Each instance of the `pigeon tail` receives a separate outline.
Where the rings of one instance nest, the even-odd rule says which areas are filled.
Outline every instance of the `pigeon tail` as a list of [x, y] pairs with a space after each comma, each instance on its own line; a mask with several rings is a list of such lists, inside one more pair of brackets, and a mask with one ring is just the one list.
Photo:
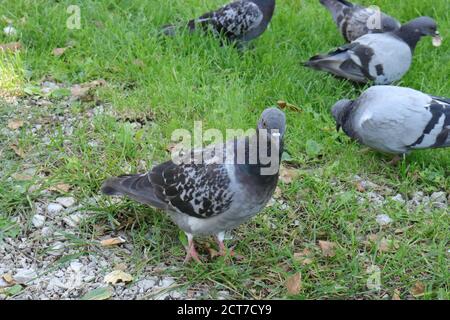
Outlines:
[[126, 175], [115, 177], [109, 179], [104, 182], [101, 188], [101, 192], [106, 195], [113, 196], [121, 196], [125, 195], [141, 203], [148, 204], [161, 209], [165, 208], [167, 205], [156, 197], [153, 186], [150, 181], [148, 174], [138, 174], [136, 175]]

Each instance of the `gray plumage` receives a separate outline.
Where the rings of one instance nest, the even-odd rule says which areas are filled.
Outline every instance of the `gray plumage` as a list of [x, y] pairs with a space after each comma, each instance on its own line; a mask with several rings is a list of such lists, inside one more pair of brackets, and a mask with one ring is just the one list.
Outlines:
[[[233, 140], [219, 146], [223, 153], [225, 161], [214, 152], [216, 146], [190, 151], [193, 156], [202, 154], [204, 161], [201, 163], [190, 161], [183, 163], [169, 161], [156, 166], [149, 172], [145, 174], [120, 176], [106, 180], [101, 188], [102, 192], [108, 195], [125, 195], [139, 202], [167, 211], [174, 222], [189, 235], [217, 235], [234, 228], [246, 221], [262, 210], [274, 192], [278, 179], [278, 167], [271, 175], [264, 175], [260, 169], [268, 167], [259, 157], [252, 163], [249, 155], [251, 138], [247, 137]], [[283, 112], [275, 108], [269, 108], [264, 111], [258, 124], [258, 129], [267, 129], [271, 132], [279, 129], [281, 143], [285, 128], [285, 116]], [[236, 156], [241, 147], [245, 148], [245, 162], [240, 162]], [[282, 142], [275, 155], [279, 161], [282, 150]], [[263, 136], [268, 144], [276, 134]]]
[[366, 90], [357, 100], [342, 100], [333, 105], [332, 112], [338, 128], [342, 127], [343, 131], [351, 138], [374, 149], [384, 152], [395, 154], [406, 154], [415, 149], [450, 147], [450, 99], [432, 96], [413, 89], [394, 86], [374, 86]]
[[[194, 31], [198, 29], [211, 31], [215, 34], [224, 36], [226, 40], [233, 41], [244, 42], [252, 40], [261, 35], [266, 29], [273, 15], [275, 7], [275, 0], [240, 0], [226, 5], [215, 11], [209, 12], [196, 19], [190, 20], [187, 24], [188, 31]], [[174, 25], [167, 25], [163, 27], [163, 33], [167, 35], [175, 35], [180, 26]]]
[[320, 3], [326, 7], [331, 13], [334, 20], [341, 33], [347, 42], [351, 42], [366, 34], [372, 33], [391, 32], [400, 29], [401, 25], [396, 19], [372, 7], [367, 8], [359, 5], [353, 4], [344, 0], [320, 0]]
[[384, 33], [377, 33], [367, 34], [361, 37], [349, 44], [343, 46], [328, 54], [315, 56], [305, 63], [305, 66], [315, 69], [329, 72], [336, 76], [348, 79], [360, 83], [364, 83], [372, 81], [376, 84], [389, 84], [402, 78], [410, 68], [415, 47], [422, 36], [429, 35], [435, 37], [439, 37], [436, 24], [434, 20], [428, 17], [420, 17], [409, 22], [401, 27], [399, 31]]

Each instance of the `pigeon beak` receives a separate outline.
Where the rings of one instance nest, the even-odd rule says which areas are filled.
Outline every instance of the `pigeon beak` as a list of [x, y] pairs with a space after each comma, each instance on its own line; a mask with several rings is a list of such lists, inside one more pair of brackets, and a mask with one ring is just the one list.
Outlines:
[[436, 31], [432, 38], [432, 42], [433, 46], [437, 47], [441, 46], [443, 38], [442, 40], [442, 36], [441, 38], [439, 31]]

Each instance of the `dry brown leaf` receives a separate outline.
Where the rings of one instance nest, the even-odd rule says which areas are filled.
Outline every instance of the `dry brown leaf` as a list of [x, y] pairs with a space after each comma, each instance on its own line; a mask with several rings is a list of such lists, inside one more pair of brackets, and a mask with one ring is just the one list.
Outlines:
[[298, 174], [298, 170], [293, 168], [282, 166], [281, 165], [280, 172], [280, 179], [283, 183], [288, 184], [292, 183], [297, 176]]
[[274, 192], [274, 198], [276, 198], [277, 199], [282, 197], [282, 190], [277, 186]]
[[411, 294], [415, 297], [419, 297], [423, 295], [425, 290], [425, 285], [421, 282], [419, 281], [414, 284], [414, 285], [411, 289]]
[[387, 240], [386, 238], [382, 238], [378, 245], [378, 249], [382, 252], [389, 252], [391, 249], [391, 241]]
[[115, 284], [121, 282], [125, 282], [123, 283], [130, 282], [133, 280], [133, 277], [129, 274], [121, 270], [115, 270], [105, 276], [104, 281], [109, 284]]
[[126, 271], [125, 270], [127, 269], [127, 265], [124, 263], [119, 263], [114, 266], [114, 270]]
[[295, 295], [299, 294], [302, 288], [302, 280], [301, 273], [297, 273], [287, 278], [286, 282], [286, 286], [287, 290], [290, 295]]
[[313, 259], [311, 257], [311, 253], [309, 249], [305, 248], [303, 251], [294, 253], [294, 260], [297, 261], [303, 265], [307, 265], [312, 263], [313, 261]]
[[398, 289], [395, 289], [392, 296], [392, 300], [401, 300], [400, 295], [400, 293]]
[[102, 246], [111, 246], [121, 244], [126, 242], [126, 240], [120, 237], [117, 237], [113, 238], [105, 239], [100, 242]]
[[24, 121], [22, 120], [10, 120], [7, 125], [8, 127], [9, 128], [13, 130], [17, 130], [18, 129], [24, 125]]
[[277, 103], [278, 106], [283, 109], [284, 108], [286, 107], [287, 103], [286, 101], [282, 100], [278, 100]]
[[11, 177], [18, 181], [27, 181], [32, 180], [33, 177], [27, 174], [15, 173], [16, 174], [12, 174]]
[[6, 51], [15, 52], [20, 50], [22, 46], [20, 42], [10, 42], [12, 43], [0, 44], [0, 51]]
[[106, 85], [106, 81], [103, 79], [99, 79], [86, 83], [73, 85], [70, 90], [71, 90], [71, 95], [76, 98], [82, 99], [88, 96], [90, 90], [96, 87]]
[[72, 187], [68, 184], [62, 183], [51, 187], [47, 190], [51, 191], [55, 191], [61, 193], [65, 193], [69, 192]]
[[22, 148], [21, 148], [18, 146], [14, 144], [13, 144], [9, 146], [11, 147], [11, 148], [15, 153], [16, 155], [22, 158], [24, 158], [25, 157], [25, 153]]
[[361, 182], [357, 182], [356, 184], [356, 188], [358, 192], [363, 193], [366, 191], [366, 190], [362, 184]]
[[69, 47], [65, 47], [61, 48], [57, 48], [53, 49], [52, 53], [53, 55], [58, 57], [64, 54], [64, 53], [68, 48]]
[[16, 283], [13, 278], [11, 274], [9, 273], [5, 273], [7, 274], [2, 275], [3, 280], [9, 284], [7, 285], [14, 285]]
[[320, 248], [321, 248], [323, 256], [327, 257], [331, 257], [335, 256], [335, 252], [334, 249], [336, 245], [334, 242], [325, 241], [319, 240], [318, 243]]

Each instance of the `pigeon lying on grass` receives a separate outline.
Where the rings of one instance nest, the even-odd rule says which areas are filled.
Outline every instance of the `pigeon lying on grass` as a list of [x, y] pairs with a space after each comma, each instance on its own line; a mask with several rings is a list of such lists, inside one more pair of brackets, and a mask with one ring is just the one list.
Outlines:
[[373, 7], [368, 8], [354, 4], [344, 0], [320, 0], [320, 3], [326, 7], [331, 13], [335, 22], [341, 33], [347, 42], [351, 42], [366, 34], [373, 33], [389, 32], [398, 30], [401, 26], [400, 22]]
[[348, 79], [360, 83], [364, 83], [372, 81], [376, 84], [389, 84], [402, 78], [408, 71], [412, 62], [413, 52], [418, 42], [422, 36], [433, 36], [433, 45], [439, 46], [441, 39], [435, 21], [428, 17], [421, 17], [415, 19], [404, 25], [398, 31], [386, 33], [376, 33], [364, 35], [351, 43], [343, 46], [328, 54], [315, 56], [303, 65], [311, 68], [324, 71], [329, 72], [336, 76]]
[[[226, 5], [215, 11], [209, 12], [196, 19], [190, 20], [183, 28], [187, 28], [190, 32], [200, 29], [205, 31], [209, 30], [218, 35], [222, 35], [231, 42], [235, 41], [240, 42], [246, 42], [254, 39], [261, 35], [266, 29], [273, 15], [275, 7], [275, 0], [240, 0]], [[174, 25], [165, 25], [162, 31], [165, 35], [171, 36], [176, 34], [180, 26]]]
[[[199, 150], [192, 151], [188, 154], [203, 154], [205, 160], [201, 163], [190, 161], [180, 162], [169, 161], [156, 166], [148, 173], [142, 174], [120, 176], [106, 180], [101, 189], [105, 195], [125, 195], [139, 202], [167, 211], [172, 220], [187, 234], [188, 242], [186, 261], [191, 259], [200, 260], [196, 251], [193, 240], [193, 235], [216, 235], [220, 248], [220, 254], [225, 254], [226, 250], [223, 243], [225, 231], [236, 227], [248, 220], [262, 210], [270, 199], [277, 185], [279, 166], [282, 150], [282, 141], [285, 130], [285, 114], [277, 108], [268, 108], [262, 114], [257, 126], [256, 135], [232, 140], [226, 143]], [[277, 160], [270, 164], [260, 156], [260, 147], [266, 145], [269, 152], [261, 152], [265, 155], [273, 155], [270, 160]], [[217, 152], [211, 152], [215, 147], [222, 151], [227, 161], [222, 161]], [[255, 146], [249, 141], [258, 141], [258, 152], [248, 146]], [[246, 161], [236, 160], [239, 154], [243, 154]], [[248, 160], [258, 154], [254, 161]], [[271, 165], [275, 166], [270, 170], [265, 172]], [[276, 147], [270, 150], [269, 145]]]
[[350, 138], [379, 151], [399, 155], [404, 155], [415, 149], [420, 149], [450, 147], [450, 99], [432, 96], [409, 88], [392, 86], [374, 86], [366, 90], [357, 100], [340, 100], [332, 108], [332, 113], [337, 125], [337, 129], [341, 128]]

